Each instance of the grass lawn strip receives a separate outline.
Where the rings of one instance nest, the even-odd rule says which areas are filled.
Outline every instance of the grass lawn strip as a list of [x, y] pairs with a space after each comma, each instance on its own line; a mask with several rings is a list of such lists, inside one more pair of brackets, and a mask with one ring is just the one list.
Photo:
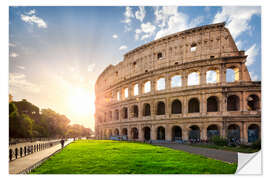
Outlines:
[[231, 164], [217, 160], [207, 158], [203, 156], [191, 154], [186, 152], [158, 146], [154, 146], [149, 144], [124, 142], [119, 141], [101, 140], [81, 140], [72, 143], [61, 151], [50, 158], [37, 168], [30, 173], [35, 174], [234, 174], [237, 168], [237, 164]]

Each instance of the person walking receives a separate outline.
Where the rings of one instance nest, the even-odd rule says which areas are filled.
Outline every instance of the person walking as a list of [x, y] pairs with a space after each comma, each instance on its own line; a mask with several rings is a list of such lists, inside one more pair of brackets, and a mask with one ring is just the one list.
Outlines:
[[64, 147], [64, 143], [65, 141], [63, 137], [60, 142], [61, 142], [62, 150]]

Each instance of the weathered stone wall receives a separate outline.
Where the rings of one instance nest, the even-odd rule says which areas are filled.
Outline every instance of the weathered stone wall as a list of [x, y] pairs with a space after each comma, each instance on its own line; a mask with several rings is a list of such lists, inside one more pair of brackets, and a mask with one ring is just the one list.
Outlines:
[[[137, 127], [139, 135], [139, 140], [144, 140], [144, 127], [150, 127], [151, 131], [151, 139], [155, 140], [157, 137], [157, 128], [162, 125], [165, 129], [165, 136], [166, 140], [172, 140], [172, 127], [176, 125], [182, 129], [182, 139], [187, 140], [190, 126], [197, 125], [200, 129], [200, 138], [204, 140], [207, 139], [207, 128], [214, 123], [218, 128], [220, 135], [226, 136], [229, 125], [234, 124], [239, 126], [241, 132], [240, 137], [243, 142], [247, 142], [247, 128], [252, 124], [256, 124], [260, 127], [261, 116], [259, 107], [254, 110], [250, 110], [247, 102], [251, 95], [256, 95], [260, 102], [261, 86], [259, 82], [252, 82], [245, 64], [246, 56], [243, 51], [238, 50], [228, 30], [224, 27], [225, 23], [219, 23], [195, 28], [167, 36], [144, 45], [133, 50], [125, 54], [124, 60], [115, 66], [109, 65], [99, 77], [96, 83], [96, 132], [97, 138], [104, 139], [118, 131], [121, 135], [124, 128], [127, 128], [129, 139], [132, 139], [131, 132], [131, 128]], [[227, 101], [230, 95], [236, 95], [238, 98], [238, 109], [234, 111], [228, 111], [227, 106]], [[208, 98], [214, 96], [218, 102], [218, 112], [207, 112], [207, 102]], [[189, 113], [188, 108], [189, 100], [193, 98], [197, 98], [199, 102], [199, 112], [195, 113]], [[171, 110], [172, 102], [176, 99], [180, 100], [182, 106], [180, 114], [172, 114]], [[188, 75], [193, 72], [197, 72], [199, 76], [199, 84], [190, 86], [188, 83]], [[208, 71], [215, 70], [218, 80], [214, 83], [208, 83], [206, 77]], [[180, 75], [182, 87], [171, 87], [171, 78], [176, 75]], [[157, 104], [161, 100], [165, 105], [165, 115], [157, 115]], [[226, 70], [231, 68], [234, 72], [234, 82], [226, 82]], [[165, 89], [161, 90], [157, 90], [157, 80], [161, 78], [165, 78]], [[144, 105], [146, 103], [150, 104], [151, 116], [143, 116]], [[151, 81], [151, 91], [147, 93], [143, 92], [146, 81]], [[137, 83], [140, 92], [135, 97], [133, 89]], [[137, 105], [138, 109], [138, 117], [134, 117], [133, 105]], [[123, 118], [124, 112], [123, 108], [127, 108], [127, 118]], [[126, 98], [124, 92], [128, 87], [128, 97]], [[119, 92], [120, 100], [116, 99]]]

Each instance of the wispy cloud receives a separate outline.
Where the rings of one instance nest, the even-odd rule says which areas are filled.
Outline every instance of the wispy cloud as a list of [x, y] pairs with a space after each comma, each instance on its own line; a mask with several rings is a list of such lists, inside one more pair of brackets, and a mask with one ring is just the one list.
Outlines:
[[16, 44], [14, 43], [9, 43], [9, 47], [16, 47]]
[[119, 50], [124, 50], [128, 48], [126, 45], [123, 45], [119, 47]]
[[226, 25], [229, 29], [233, 37], [236, 39], [242, 32], [249, 31], [251, 28], [249, 24], [249, 22], [251, 18], [253, 15], [257, 15], [261, 13], [261, 11], [260, 7], [256, 7], [246, 6], [248, 7], [240, 6], [231, 7], [233, 6], [224, 6], [221, 11], [216, 14], [214, 18], [213, 23], [217, 23], [225, 21], [227, 22], [227, 25]]
[[10, 88], [13, 92], [18, 91], [25, 91], [33, 93], [37, 93], [41, 91], [40, 90], [39, 86], [33, 83], [29, 82], [26, 78], [25, 74], [19, 73], [10, 73], [9, 76], [9, 86]]
[[21, 14], [21, 20], [27, 23], [31, 24], [35, 24], [40, 28], [47, 28], [47, 23], [41, 18], [35, 15], [37, 14], [35, 14], [36, 12], [35, 10], [31, 10], [25, 14]]
[[156, 35], [155, 39], [157, 39], [163, 36], [178, 32], [183, 30], [197, 26], [201, 23], [203, 22], [203, 17], [199, 16], [193, 19], [190, 19], [188, 15], [179, 11], [177, 6], [172, 6], [168, 7], [155, 7], [155, 13], [154, 11], [155, 17], [155, 21], [161, 29], [156, 33]]
[[92, 64], [88, 65], [88, 72], [93, 72], [96, 65], [97, 64]]
[[248, 55], [246, 63], [247, 66], [249, 66], [253, 64], [254, 64], [255, 60], [256, 62], [256, 57], [258, 54], [259, 50], [256, 45], [257, 44], [253, 44], [246, 52], [247, 56]]
[[136, 19], [140, 20], [142, 23], [144, 19], [146, 14], [145, 8], [142, 6], [141, 7], [140, 5], [139, 10], [136, 11], [135, 14]]
[[258, 75], [252, 71], [250, 72], [250, 76], [252, 80], [253, 81], [258, 81], [259, 79]]
[[142, 34], [141, 39], [142, 40], [146, 39], [152, 36], [153, 35], [154, 35], [156, 28], [156, 27], [149, 22], [145, 23], [142, 23], [140, 29], [136, 29], [135, 32], [135, 40], [138, 40], [140, 35]]
[[128, 31], [132, 30], [131, 29], [131, 22], [133, 17], [134, 19], [134, 13], [133, 15], [132, 8], [128, 6], [127, 6], [124, 13], [124, 20], [122, 22], [126, 24], [125, 26], [125, 30]]

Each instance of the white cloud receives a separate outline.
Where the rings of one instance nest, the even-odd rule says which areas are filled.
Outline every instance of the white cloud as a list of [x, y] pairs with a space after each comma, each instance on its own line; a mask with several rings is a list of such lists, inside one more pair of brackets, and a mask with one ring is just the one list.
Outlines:
[[248, 23], [253, 15], [257, 15], [261, 13], [260, 7], [256, 7], [246, 6], [248, 7], [242, 6], [238, 6], [232, 7], [228, 6], [224, 6], [223, 8], [222, 6], [222, 11], [217, 13], [214, 18], [213, 23], [217, 23], [225, 21], [227, 22], [227, 25], [226, 25], [229, 29], [232, 35], [235, 39], [243, 32], [250, 30], [251, 28]]
[[132, 8], [131, 7], [127, 6], [125, 11], [124, 14], [125, 19], [121, 22], [126, 23], [125, 29], [126, 31], [130, 31], [131, 29], [131, 19], [134, 18], [134, 13], [133, 15]]
[[145, 23], [143, 23], [142, 22], [141, 27], [140, 29], [136, 29], [135, 32], [135, 40], [138, 40], [141, 33], [142, 35], [141, 40], [142, 40], [146, 39], [150, 37], [155, 33], [156, 27], [149, 22]]
[[115, 39], [119, 38], [118, 37], [118, 35], [117, 34], [113, 34], [112, 38], [113, 37]]
[[139, 21], [143, 22], [143, 20], [146, 14], [146, 12], [143, 6], [141, 6], [140, 5], [139, 10], [136, 11], [135, 14], [136, 19], [141, 20]]
[[25, 14], [21, 14], [21, 20], [27, 23], [31, 24], [35, 24], [40, 28], [47, 28], [47, 25], [45, 21], [41, 18], [35, 15], [35, 10], [33, 10], [29, 11], [29, 12]]
[[243, 47], [243, 41], [242, 40], [238, 40], [236, 43], [236, 45], [240, 51]]
[[17, 66], [18, 69], [24, 70], [26, 68], [23, 66]]
[[253, 71], [250, 72], [250, 76], [253, 82], [254, 81], [258, 81], [259, 79], [258, 75], [253, 72]]
[[19, 56], [17, 53], [13, 52], [10, 54], [10, 57], [15, 58]]
[[94, 69], [96, 64], [92, 64], [88, 65], [88, 72], [93, 72]]
[[21, 91], [22, 90], [33, 93], [37, 93], [40, 92], [40, 88], [39, 86], [28, 81], [27, 80], [25, 75], [20, 73], [10, 73], [9, 76], [9, 86], [11, 90], [11, 91], [15, 92], [17, 90]]
[[183, 13], [178, 11], [178, 7], [172, 6], [170, 7], [164, 7], [158, 8], [160, 7], [155, 8], [156, 23], [158, 23], [158, 25], [161, 29], [157, 32], [155, 39], [157, 39], [161, 37], [181, 31], [194, 27], [198, 26], [203, 21], [203, 17], [201, 16], [199, 16], [195, 18], [190, 20], [189, 16]]
[[253, 44], [246, 52], [247, 56], [248, 55], [246, 63], [247, 67], [248, 66], [252, 65], [256, 60], [256, 56], [258, 55], [259, 50], [256, 46], [256, 44]]
[[119, 50], [123, 50], [127, 49], [127, 46], [125, 45], [121, 45], [123, 46], [120, 46]]
[[28, 12], [25, 14], [32, 15], [36, 13], [35, 9], [33, 9]]

